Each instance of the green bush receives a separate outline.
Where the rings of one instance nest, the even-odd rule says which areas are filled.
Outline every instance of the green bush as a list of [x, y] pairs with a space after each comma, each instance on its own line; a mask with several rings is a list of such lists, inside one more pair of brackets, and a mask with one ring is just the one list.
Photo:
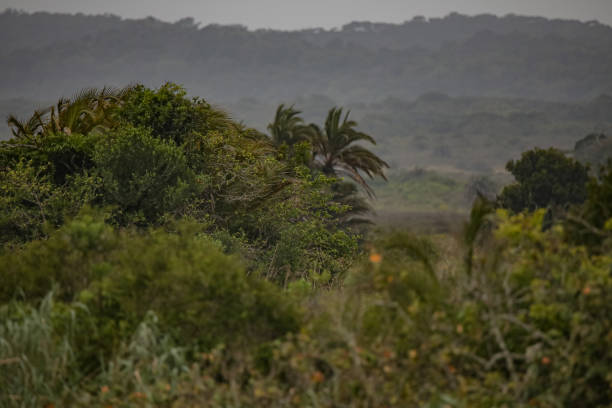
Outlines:
[[186, 97], [186, 91], [178, 85], [171, 83], [167, 83], [155, 90], [138, 85], [129, 90], [125, 98], [125, 102], [121, 108], [119, 115], [122, 120], [136, 127], [148, 128], [154, 137], [173, 143], [179, 146], [183, 145], [193, 133], [204, 134], [212, 130], [221, 130], [232, 125], [222, 112], [214, 109], [202, 99], [196, 98], [190, 99]]
[[180, 224], [175, 232], [170, 234], [160, 229], [141, 236], [124, 233], [120, 239], [121, 245], [108, 261], [108, 272], [78, 297], [100, 321], [100, 328], [121, 320], [133, 328], [142, 320], [148, 311], [153, 311], [158, 315], [161, 329], [175, 338], [179, 342], [209, 347], [219, 344], [256, 344], [274, 339], [298, 327], [298, 314], [294, 306], [274, 285], [256, 278], [247, 276], [244, 266], [234, 257], [224, 255], [218, 242], [198, 233], [198, 227]]
[[505, 187], [498, 198], [500, 205], [515, 212], [519, 212], [525, 210], [532, 211], [539, 208], [554, 207], [566, 208], [570, 205], [582, 203], [586, 198], [586, 185], [589, 179], [588, 168], [575, 160], [567, 157], [559, 150], [552, 148], [546, 150], [536, 148], [536, 149], [524, 152], [519, 160], [507, 162], [506, 168], [516, 179], [515, 183]]
[[109, 350], [140, 323], [149, 311], [153, 311], [159, 316], [161, 328], [179, 341], [210, 347], [220, 343], [266, 342], [298, 327], [298, 314], [296, 308], [274, 285], [246, 274], [243, 264], [232, 256], [224, 255], [218, 242], [201, 233], [203, 225], [178, 223], [175, 231], [153, 230], [148, 232], [126, 231], [115, 231], [98, 217], [84, 215], [67, 224], [44, 241], [33, 241], [20, 250], [0, 255], [0, 269], [3, 277], [2, 300], [7, 301], [20, 293], [27, 301], [35, 301], [41, 298], [56, 285], [57, 297], [67, 302], [78, 300], [86, 306], [104, 344], [99, 344], [100, 350]]
[[84, 213], [82, 216], [70, 222], [52, 234], [48, 239], [29, 242], [22, 248], [0, 254], [0, 269], [3, 283], [0, 287], [0, 301], [5, 302], [21, 294], [27, 301], [39, 301], [57, 284], [56, 294], [58, 298], [67, 301], [73, 300], [78, 292], [86, 288], [104, 273], [109, 255], [120, 244], [116, 233], [97, 215]]
[[112, 134], [97, 146], [94, 161], [102, 182], [103, 198], [104, 203], [118, 206], [116, 217], [121, 222], [134, 220], [146, 223], [155, 223], [164, 213], [176, 211], [194, 194], [195, 176], [188, 167], [182, 150], [171, 143], [155, 138], [147, 130], [126, 127]]

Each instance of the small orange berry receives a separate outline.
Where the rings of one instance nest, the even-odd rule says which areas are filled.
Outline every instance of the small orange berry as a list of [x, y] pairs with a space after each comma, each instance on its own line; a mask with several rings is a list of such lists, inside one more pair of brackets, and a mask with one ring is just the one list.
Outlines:
[[369, 258], [369, 260], [373, 263], [379, 263], [382, 261], [382, 257], [381, 254], [377, 253], [372, 253]]
[[543, 365], [549, 365], [551, 363], [551, 359], [550, 358], [545, 356], [546, 357], [542, 357], [541, 361]]
[[324, 375], [320, 371], [316, 371], [312, 374], [311, 378], [312, 382], [316, 383], [320, 383], [324, 381]]
[[104, 393], [102, 394], [109, 392], [109, 387], [105, 385], [106, 386], [102, 386], [101, 389], [101, 393]]
[[591, 288], [587, 286], [588, 287], [585, 287], [582, 291], [583, 294], [585, 295], [589, 295], [591, 292]]
[[418, 350], [412, 349], [409, 352], [409, 357], [414, 360], [415, 359], [416, 359], [418, 354], [417, 351]]

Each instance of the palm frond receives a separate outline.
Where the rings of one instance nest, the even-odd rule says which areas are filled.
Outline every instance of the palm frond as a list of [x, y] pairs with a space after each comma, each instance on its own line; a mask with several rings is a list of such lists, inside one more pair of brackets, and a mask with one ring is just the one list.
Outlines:
[[323, 130], [315, 125], [311, 125], [314, 136], [312, 140], [316, 164], [324, 173], [336, 175], [341, 174], [349, 177], [362, 186], [369, 196], [373, 197], [374, 194], [362, 175], [372, 178], [379, 176], [386, 180], [384, 169], [390, 166], [375, 154], [364, 147], [353, 143], [365, 141], [376, 145], [373, 137], [363, 132], [356, 130], [357, 123], [349, 118], [350, 110], [343, 115], [342, 108], [334, 107], [328, 113]]

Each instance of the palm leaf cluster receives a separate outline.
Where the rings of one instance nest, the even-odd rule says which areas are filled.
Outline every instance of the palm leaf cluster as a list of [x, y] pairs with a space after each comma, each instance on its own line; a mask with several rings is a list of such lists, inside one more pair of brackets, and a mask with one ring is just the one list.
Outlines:
[[298, 143], [305, 142], [310, 143], [312, 150], [309, 161], [310, 167], [327, 175], [340, 178], [337, 182], [332, 185], [333, 200], [339, 204], [349, 208], [342, 214], [339, 221], [344, 225], [356, 225], [370, 222], [365, 216], [373, 209], [359, 192], [358, 185], [362, 188], [370, 198], [374, 197], [374, 192], [367, 182], [365, 177], [372, 179], [377, 176], [386, 180], [384, 169], [389, 167], [387, 163], [372, 152], [358, 143], [365, 141], [375, 145], [375, 140], [369, 135], [356, 129], [358, 124], [349, 118], [349, 111], [344, 114], [342, 108], [333, 108], [329, 111], [323, 128], [313, 124], [306, 125], [304, 121], [300, 116], [301, 112], [297, 110], [292, 106], [287, 107], [280, 105], [276, 112], [274, 120], [268, 127], [272, 144], [278, 147], [285, 146], [291, 148]]
[[292, 106], [286, 107], [283, 103], [276, 110], [274, 121], [268, 125], [272, 141], [276, 146], [280, 146], [284, 144], [291, 146], [299, 142], [312, 139], [314, 128], [310, 125], [306, 125], [299, 115], [303, 112], [297, 110]]
[[12, 115], [8, 117], [7, 122], [15, 138], [20, 141], [25, 142], [35, 143], [42, 138], [54, 134], [62, 133], [70, 135], [74, 133], [85, 134], [105, 131], [115, 124], [115, 110], [128, 92], [130, 88], [117, 89], [105, 87], [101, 89], [90, 88], [81, 91], [71, 98], [62, 98], [53, 106], [38, 110], [27, 120], [23, 121]]
[[363, 141], [376, 144], [375, 140], [369, 135], [356, 129], [357, 123], [348, 118], [350, 111], [343, 116], [342, 108], [333, 108], [329, 111], [323, 130], [315, 125], [311, 125], [315, 130], [315, 136], [313, 140], [313, 147], [315, 155], [315, 161], [323, 172], [330, 175], [347, 176], [359, 184], [367, 192], [369, 196], [373, 196], [373, 191], [367, 183], [363, 175], [367, 175], [371, 179], [378, 175], [386, 180], [383, 169], [389, 167], [387, 163], [368, 149], [356, 143]]
[[349, 118], [350, 111], [343, 114], [343, 109], [335, 107], [329, 111], [323, 128], [313, 124], [305, 125], [303, 119], [299, 116], [301, 112], [291, 107], [280, 105], [276, 112], [274, 121], [268, 127], [272, 141], [277, 146], [284, 144], [291, 146], [299, 142], [308, 141], [312, 146], [313, 159], [312, 166], [325, 174], [332, 176], [348, 177], [362, 187], [370, 197], [374, 196], [373, 191], [366, 181], [365, 176], [371, 179], [378, 176], [386, 180], [384, 169], [389, 167], [387, 163], [371, 151], [357, 143], [365, 141], [372, 144], [376, 144], [375, 140], [369, 135], [356, 129], [357, 123]]

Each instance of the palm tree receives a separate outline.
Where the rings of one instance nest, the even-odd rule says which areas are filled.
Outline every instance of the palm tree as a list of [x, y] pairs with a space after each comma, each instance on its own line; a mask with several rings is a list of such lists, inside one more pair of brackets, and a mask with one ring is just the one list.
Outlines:
[[61, 98], [54, 106], [41, 110], [35, 111], [32, 117], [26, 121], [21, 121], [13, 115], [9, 116], [7, 122], [10, 127], [15, 138], [24, 141], [34, 142], [38, 139], [53, 134], [63, 133], [69, 135], [73, 133], [87, 134], [91, 132], [101, 132], [113, 126], [115, 122], [114, 112], [116, 108], [121, 102], [130, 88], [116, 89], [104, 87], [100, 90], [96, 89], [86, 89], [79, 92], [72, 98]]
[[8, 115], [7, 123], [10, 128], [12, 133], [15, 138], [22, 142], [34, 142], [37, 135], [39, 135], [44, 129], [46, 121], [46, 116], [51, 110], [50, 106], [49, 108], [34, 111], [33, 115], [26, 121], [20, 121], [15, 115]]
[[303, 112], [294, 109], [293, 105], [286, 107], [282, 103], [276, 110], [274, 121], [268, 125], [268, 129], [270, 132], [272, 141], [276, 146], [280, 146], [284, 144], [291, 146], [302, 141], [307, 141], [311, 139], [313, 135], [313, 129], [310, 125], [305, 125], [303, 120], [299, 115]]
[[310, 125], [314, 130], [314, 136], [312, 140], [315, 156], [315, 161], [323, 173], [330, 175], [346, 175], [362, 186], [370, 197], [374, 195], [373, 190], [369, 187], [361, 173], [366, 175], [371, 179], [378, 175], [386, 180], [383, 169], [389, 167], [387, 163], [369, 150], [362, 146], [354, 143], [361, 141], [366, 141], [376, 145], [374, 140], [370, 135], [356, 130], [357, 122], [348, 119], [349, 111], [342, 117], [342, 108], [335, 107], [330, 110], [326, 119], [324, 129], [321, 129], [315, 125]]

